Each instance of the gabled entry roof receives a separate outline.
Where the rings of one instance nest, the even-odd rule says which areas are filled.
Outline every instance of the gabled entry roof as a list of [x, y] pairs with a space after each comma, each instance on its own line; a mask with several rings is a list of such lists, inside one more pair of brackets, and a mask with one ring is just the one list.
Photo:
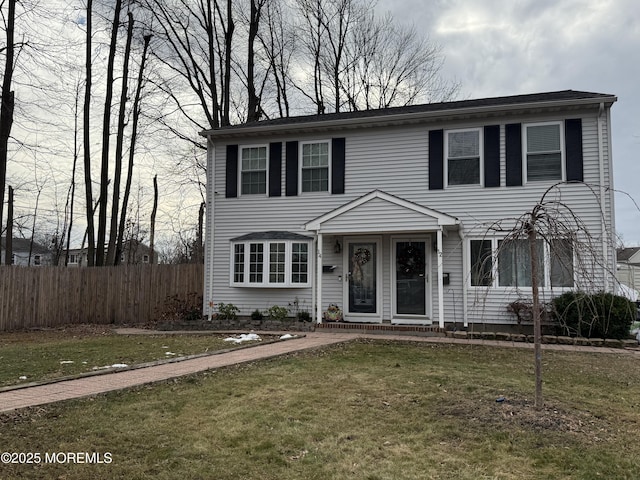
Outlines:
[[379, 190], [375, 190], [329, 212], [311, 221], [304, 225], [305, 230], [323, 233], [360, 233], [434, 231], [444, 227], [451, 227], [461, 224], [459, 219], [435, 210], [384, 192]]

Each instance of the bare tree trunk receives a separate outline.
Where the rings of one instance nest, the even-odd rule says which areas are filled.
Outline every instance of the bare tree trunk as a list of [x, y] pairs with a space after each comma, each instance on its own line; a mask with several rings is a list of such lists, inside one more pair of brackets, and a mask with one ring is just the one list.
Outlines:
[[107, 265], [117, 265], [115, 258], [117, 246], [118, 219], [120, 200], [120, 185], [124, 137], [126, 105], [128, 93], [129, 60], [130, 56], [134, 22], [132, 13], [128, 11], [128, 25], [126, 45], [124, 55], [121, 95], [120, 100], [118, 122], [118, 127], [116, 139], [115, 165], [110, 229], [107, 254]]
[[78, 83], [76, 95], [74, 122], [74, 154], [72, 172], [71, 183], [68, 195], [67, 205], [69, 209], [69, 218], [66, 236], [66, 242], [64, 258], [64, 267], [68, 266], [71, 232], [72, 232], [74, 208], [75, 196], [75, 178], [78, 156], [78, 143], [77, 139], [78, 127], [79, 95], [79, 85]]
[[153, 179], [154, 193], [154, 198], [153, 207], [151, 215], [150, 234], [150, 249], [151, 251], [149, 264], [154, 264], [155, 262], [154, 248], [155, 232], [155, 226], [157, 209], [158, 201], [158, 194], [157, 175], [155, 175]]
[[531, 267], [532, 293], [532, 310], [534, 334], [535, 377], [535, 408], [540, 410], [543, 406], [542, 383], [542, 359], [541, 336], [541, 318], [539, 289], [538, 254], [536, 242], [536, 233], [535, 224], [537, 208], [531, 213], [530, 221], [526, 229], [529, 243]]
[[36, 221], [38, 213], [39, 204], [39, 200], [42, 192], [43, 187], [38, 185], [38, 192], [36, 196], [36, 200], [35, 204], [33, 220], [31, 232], [31, 236], [28, 259], [27, 263], [29, 267], [31, 264], [32, 252], [33, 248], [34, 238], [36, 227]]
[[254, 122], [259, 120], [260, 115], [260, 102], [256, 93], [255, 82], [255, 73], [254, 69], [255, 63], [255, 41], [258, 34], [261, 10], [262, 6], [260, 0], [251, 0], [250, 5], [249, 33], [248, 40], [247, 73], [247, 87], [248, 103], [247, 122]]
[[100, 200], [98, 218], [98, 227], [96, 259], [96, 266], [103, 266], [105, 263], [105, 248], [108, 195], [109, 144], [110, 134], [111, 106], [113, 94], [114, 72], [114, 67], [119, 23], [122, 0], [116, 0], [112, 26], [110, 48], [108, 56], [107, 76], [103, 120], [102, 145], [100, 192]]
[[232, 0], [227, 0], [227, 26], [225, 34], [225, 59], [224, 66], [223, 99], [221, 125], [226, 126], [230, 125], [230, 94], [231, 72], [231, 64], [232, 42], [235, 26], [232, 13]]
[[8, 142], [13, 122], [14, 104], [14, 92], [11, 90], [12, 86], [12, 79], [14, 68], [14, 51], [15, 47], [14, 40], [15, 14], [16, 0], [9, 0], [8, 5], [8, 14], [6, 20], [6, 38], [7, 42], [5, 50], [5, 62], [0, 105], [0, 223], [2, 222], [5, 190], [8, 149]]
[[204, 215], [206, 206], [206, 202], [202, 202], [200, 206], [198, 220], [198, 228], [196, 242], [196, 250], [197, 248], [195, 263], [203, 263], [204, 259], [203, 250], [203, 235]]
[[13, 215], [14, 197], [14, 193], [13, 188], [9, 185], [8, 196], [7, 223], [6, 231], [5, 244], [5, 265], [12, 265], [13, 263], [12, 259], [13, 253], [12, 243], [13, 237]]
[[86, 58], [85, 62], [86, 76], [85, 96], [84, 101], [83, 132], [84, 174], [86, 209], [88, 246], [87, 261], [88, 266], [95, 266], [95, 244], [94, 221], [93, 196], [92, 191], [90, 138], [90, 112], [92, 77], [92, 0], [87, 0], [86, 41]]
[[146, 62], [148, 46], [152, 35], [145, 35], [141, 64], [139, 69], [135, 97], [133, 107], [133, 113], [131, 143], [129, 150], [128, 170], [122, 207], [120, 214], [120, 219], [117, 237], [117, 245], [115, 255], [115, 260], [116, 264], [120, 262], [120, 258], [123, 248], [123, 240], [126, 221], [126, 215], [131, 188], [135, 151], [135, 146], [137, 135], [138, 122], [140, 111], [140, 101], [144, 77], [144, 71]]

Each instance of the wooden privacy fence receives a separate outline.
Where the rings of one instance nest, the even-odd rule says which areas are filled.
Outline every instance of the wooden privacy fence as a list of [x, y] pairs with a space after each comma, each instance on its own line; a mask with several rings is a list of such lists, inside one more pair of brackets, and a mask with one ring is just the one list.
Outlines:
[[186, 298], [189, 293], [203, 294], [203, 264], [185, 264], [181, 265], [137, 265], [85, 268], [0, 266], [0, 331], [42, 327], [54, 327], [69, 324], [87, 323], [96, 324], [131, 324], [148, 322], [157, 318], [168, 297], [175, 296]]

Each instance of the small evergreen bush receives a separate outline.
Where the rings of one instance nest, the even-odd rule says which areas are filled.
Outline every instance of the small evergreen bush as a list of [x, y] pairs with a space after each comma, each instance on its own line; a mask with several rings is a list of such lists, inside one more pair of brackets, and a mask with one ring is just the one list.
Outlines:
[[233, 304], [227, 304], [220, 302], [218, 305], [218, 319], [225, 320], [237, 320], [237, 313], [239, 312], [239, 308]]
[[553, 315], [566, 334], [590, 338], [600, 338], [623, 339], [629, 336], [630, 327], [636, 316], [636, 305], [624, 297], [602, 292], [594, 294], [589, 294], [582, 292], [567, 292], [553, 300]]
[[276, 305], [269, 307], [269, 308], [267, 312], [271, 320], [280, 321], [284, 320], [287, 316], [288, 312], [288, 310], [286, 307], [282, 307], [277, 305]]
[[252, 312], [251, 317], [252, 320], [259, 320], [259, 321], [263, 320], [263, 313], [258, 309], [256, 309], [256, 310]]

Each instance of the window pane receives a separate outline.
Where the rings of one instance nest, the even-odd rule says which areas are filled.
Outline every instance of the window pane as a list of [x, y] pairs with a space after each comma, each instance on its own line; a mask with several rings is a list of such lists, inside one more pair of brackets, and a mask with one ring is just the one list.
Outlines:
[[492, 249], [490, 240], [471, 240], [470, 244], [471, 248], [471, 285], [476, 286], [492, 286], [492, 271], [493, 267], [492, 262]]
[[266, 171], [258, 172], [251, 171], [247, 172], [242, 172], [242, 194], [266, 194]]
[[260, 243], [254, 243], [250, 245], [250, 251], [249, 264], [250, 268], [249, 273], [249, 281], [252, 283], [261, 283], [263, 280], [263, 260], [264, 245]]
[[302, 192], [309, 192], [328, 191], [328, 168], [304, 168], [302, 171]]
[[292, 275], [292, 283], [308, 283], [308, 244], [304, 243], [292, 243], [292, 263], [291, 267]]
[[234, 247], [234, 282], [239, 283], [244, 282], [244, 244], [236, 244]]
[[448, 185], [455, 185], [480, 184], [480, 162], [479, 158], [471, 158], [469, 159], [449, 159], [448, 164]]
[[448, 135], [448, 158], [457, 157], [475, 157], [479, 156], [479, 131], [466, 131], [464, 132], [450, 132]]
[[[499, 281], [499, 286], [527, 287], [531, 287], [531, 259], [528, 239], [518, 240], [500, 241], [499, 246], [498, 259]], [[544, 275], [544, 246], [542, 240], [536, 240], [537, 249], [539, 286], [545, 286]]]
[[545, 125], [531, 126], [527, 127], [527, 153], [559, 151], [560, 149], [560, 127], [557, 123], [552, 125]]
[[561, 153], [553, 153], [551, 154], [543, 154], [527, 155], [527, 179], [530, 181], [545, 180], [562, 180]]
[[574, 284], [573, 249], [571, 241], [563, 239], [552, 240], [550, 245], [551, 277], [551, 287], [572, 287]]
[[285, 243], [270, 243], [269, 268], [269, 283], [285, 283]]

